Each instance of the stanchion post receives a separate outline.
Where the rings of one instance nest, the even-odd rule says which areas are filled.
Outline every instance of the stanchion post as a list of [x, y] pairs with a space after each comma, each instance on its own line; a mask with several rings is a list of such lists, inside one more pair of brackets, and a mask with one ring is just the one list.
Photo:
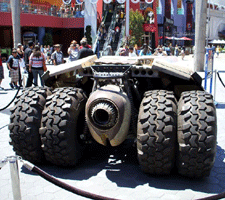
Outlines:
[[12, 156], [8, 158], [9, 164], [10, 164], [11, 180], [13, 194], [14, 200], [21, 200], [20, 182], [19, 178], [18, 161], [18, 157], [16, 156]]
[[205, 76], [204, 89], [206, 90], [207, 89], [207, 85], [208, 73], [208, 58], [209, 52], [207, 48], [206, 49], [205, 62]]
[[217, 70], [215, 70], [214, 74], [215, 72], [214, 83], [214, 99], [215, 103], [217, 103], [216, 100], [216, 82]]
[[213, 79], [214, 65], [214, 50], [212, 47], [212, 69], [211, 70], [212, 74], [210, 80], [210, 94], [212, 94], [212, 89]]

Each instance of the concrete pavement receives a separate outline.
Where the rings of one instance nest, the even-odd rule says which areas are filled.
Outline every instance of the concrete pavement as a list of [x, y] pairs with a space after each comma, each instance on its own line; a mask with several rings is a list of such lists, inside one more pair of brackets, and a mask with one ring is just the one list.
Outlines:
[[[223, 108], [217, 108], [218, 126], [218, 139], [216, 161], [211, 173], [209, 177], [201, 180], [194, 180], [175, 175], [159, 177], [155, 176], [149, 176], [141, 172], [134, 152], [123, 149], [112, 149], [106, 152], [91, 155], [88, 159], [84, 160], [75, 168], [62, 168], [46, 164], [39, 167], [55, 177], [71, 185], [89, 192], [119, 199], [130, 200], [148, 199], [151, 200], [186, 200], [197, 199], [225, 191], [225, 138], [224, 134], [225, 126], [225, 113]], [[71, 199], [80, 200], [87, 199], [71, 193], [60, 188], [48, 182], [37, 175], [30, 172], [22, 166], [22, 163], [19, 163], [21, 194], [23, 200], [32, 200]], [[0, 160], [7, 156], [14, 155], [12, 148], [9, 144], [9, 132], [8, 128], [10, 112], [9, 108], [0, 112]], [[10, 176], [9, 163], [0, 170], [0, 200], [9, 200], [13, 199]], [[4, 107], [11, 99], [17, 91], [7, 90], [5, 91], [0, 91], [0, 108]], [[225, 89], [217, 79], [216, 92], [216, 101], [225, 102]], [[220, 54], [220, 58], [215, 58], [215, 68], [219, 70], [225, 70], [225, 54]], [[192, 56], [186, 56], [183, 61], [179, 58], [179, 63], [186, 66], [189, 65], [193, 67], [193, 60]], [[5, 78], [2, 84], [4, 88], [9, 89], [9, 85], [8, 71], [4, 63], [5, 73]], [[225, 74], [221, 74], [221, 78], [225, 81]]]

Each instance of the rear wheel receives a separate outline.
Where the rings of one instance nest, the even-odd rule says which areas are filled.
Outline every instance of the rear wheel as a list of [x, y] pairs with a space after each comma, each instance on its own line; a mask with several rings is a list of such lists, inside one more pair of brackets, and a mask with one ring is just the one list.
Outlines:
[[34, 87], [35, 88], [24, 89], [21, 94], [17, 96], [14, 107], [11, 110], [10, 122], [9, 126], [11, 142], [10, 143], [13, 147], [16, 154], [21, 156], [25, 159], [31, 162], [36, 163], [41, 162], [43, 158], [43, 153], [41, 147], [41, 142], [40, 138], [39, 131], [41, 120], [42, 111], [46, 102], [47, 95], [52, 94], [48, 88], [44, 88]]
[[215, 161], [216, 149], [217, 126], [216, 121], [216, 111], [213, 100], [212, 95], [211, 95], [204, 91], [191, 91], [189, 92], [183, 92], [179, 101], [178, 106], [178, 141], [179, 145], [178, 158], [178, 170], [180, 174], [191, 177], [201, 177], [208, 176]]
[[53, 95], [49, 96], [47, 99], [46, 105], [43, 114], [41, 126], [40, 130], [42, 145], [46, 160], [50, 161], [52, 163], [57, 165], [68, 166], [72, 166], [76, 164], [78, 160], [82, 155], [82, 152], [84, 145], [80, 137], [83, 132], [85, 122], [84, 111], [86, 100], [87, 99], [83, 91], [83, 90], [75, 88], [58, 88], [53, 91]]
[[160, 90], [146, 92], [140, 106], [138, 121], [137, 142], [138, 159], [142, 169], [145, 173], [156, 174], [169, 174], [174, 165], [175, 154], [176, 138], [177, 114], [176, 116], [177, 109], [176, 100], [174, 96], [173, 92]]

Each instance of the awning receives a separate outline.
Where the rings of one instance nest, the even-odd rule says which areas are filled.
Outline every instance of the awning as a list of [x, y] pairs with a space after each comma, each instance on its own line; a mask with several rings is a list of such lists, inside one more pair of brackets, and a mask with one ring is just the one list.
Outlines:
[[36, 37], [38, 35], [32, 32], [25, 32], [23, 35], [23, 37]]
[[[183, 39], [175, 37], [169, 37], [165, 36], [165, 39], [170, 40], [183, 40]], [[162, 36], [160, 37], [159, 38], [159, 39], [163, 39], [163, 36]]]
[[213, 40], [208, 43], [212, 44], [225, 44], [225, 40]]
[[184, 40], [186, 40], [191, 41], [193, 39], [186, 37], [182, 37], [179, 39]]

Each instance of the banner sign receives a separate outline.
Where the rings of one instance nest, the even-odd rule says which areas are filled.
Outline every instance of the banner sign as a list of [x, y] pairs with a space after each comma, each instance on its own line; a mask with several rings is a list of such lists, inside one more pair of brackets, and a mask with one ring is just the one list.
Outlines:
[[108, 4], [111, 3], [112, 0], [103, 0], [104, 2], [104, 3]]
[[117, 2], [121, 4], [125, 3], [126, 0], [117, 0]]
[[132, 3], [139, 3], [141, 1], [139, 0], [131, 0]]
[[155, 1], [153, 0], [145, 0], [146, 3], [149, 4], [153, 3]]
[[143, 27], [144, 31], [147, 32], [156, 32], [156, 26], [153, 24], [144, 24]]
[[66, 4], [70, 4], [71, 2], [71, 0], [63, 0], [63, 3]]

